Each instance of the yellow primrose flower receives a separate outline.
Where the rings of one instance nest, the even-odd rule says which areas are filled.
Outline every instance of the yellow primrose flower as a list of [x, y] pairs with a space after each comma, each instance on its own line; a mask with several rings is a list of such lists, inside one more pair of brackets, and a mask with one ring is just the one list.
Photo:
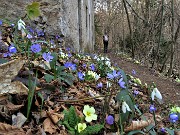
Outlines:
[[139, 78], [135, 78], [137, 79], [134, 79], [134, 82], [140, 85], [142, 85], [141, 80]]
[[97, 114], [96, 116], [94, 107], [90, 107], [89, 105], [85, 105], [83, 110], [84, 116], [85, 114], [85, 119], [87, 122], [91, 122], [93, 120], [97, 120]]
[[170, 111], [174, 113], [180, 113], [180, 107], [172, 107], [172, 109]]
[[80, 123], [76, 126], [78, 127], [78, 131], [79, 133], [84, 130], [87, 126], [86, 123]]

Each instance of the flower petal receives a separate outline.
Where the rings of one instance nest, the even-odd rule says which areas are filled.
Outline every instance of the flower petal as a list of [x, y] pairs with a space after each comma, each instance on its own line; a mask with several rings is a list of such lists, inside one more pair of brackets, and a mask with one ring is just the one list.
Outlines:
[[156, 94], [155, 95], [158, 99], [162, 99], [162, 96], [158, 89], [156, 89]]
[[86, 116], [85, 120], [88, 122], [91, 122], [92, 121], [92, 117], [90, 117]]
[[92, 120], [97, 120], [97, 115], [96, 114], [92, 114], [92, 117], [91, 115]]
[[122, 109], [123, 113], [126, 113], [126, 105], [125, 104], [127, 103], [123, 102], [122, 105]]
[[154, 99], [155, 93], [154, 89], [151, 94], [151, 97], [153, 101]]

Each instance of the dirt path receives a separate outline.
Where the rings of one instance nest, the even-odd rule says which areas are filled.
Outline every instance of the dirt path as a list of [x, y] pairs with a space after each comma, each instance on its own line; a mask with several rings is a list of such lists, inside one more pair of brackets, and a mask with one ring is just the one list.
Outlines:
[[142, 82], [143, 83], [151, 84], [153, 81], [156, 84], [158, 89], [159, 89], [163, 96], [164, 102], [167, 103], [180, 105], [180, 84], [175, 83], [177, 82], [172, 82], [169, 78], [161, 77], [163, 76], [158, 76], [158, 74], [151, 71], [145, 66], [139, 65], [141, 64], [136, 64], [132, 62], [131, 61], [124, 58], [119, 57], [121, 56], [115, 56], [117, 55], [113, 54], [113, 51], [110, 51], [107, 55], [111, 60], [113, 63], [117, 63], [119, 67], [125, 71], [126, 73], [131, 74], [133, 69], [136, 71], [136, 77], [140, 78], [140, 79]]

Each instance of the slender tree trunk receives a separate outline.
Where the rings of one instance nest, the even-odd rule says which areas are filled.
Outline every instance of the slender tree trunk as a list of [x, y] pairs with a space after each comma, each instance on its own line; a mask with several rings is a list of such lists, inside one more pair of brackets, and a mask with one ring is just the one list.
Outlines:
[[157, 49], [155, 53], [154, 59], [152, 64], [152, 68], [154, 68], [154, 65], [157, 60], [157, 56], [159, 55], [159, 52], [161, 40], [162, 34], [163, 23], [163, 19], [164, 5], [164, 0], [162, 0], [161, 3], [161, 25], [160, 23], [161, 27], [160, 25], [160, 31], [159, 36]]
[[131, 48], [132, 58], [136, 57], [135, 56], [134, 49], [133, 39], [132, 41], [133, 37], [132, 34], [132, 30], [129, 16], [128, 10], [126, 5], [126, 1], [124, 0], [123, 1], [124, 7], [127, 17], [128, 24], [130, 33], [130, 38]]
[[123, 3], [122, 6], [122, 34], [123, 48], [123, 52], [125, 52], [126, 48], [125, 40], [125, 36], [124, 23], [124, 12]]
[[171, 32], [172, 43], [171, 46], [171, 52], [170, 67], [168, 72], [168, 76], [171, 76], [173, 68], [174, 60], [174, 55], [175, 47], [174, 32], [174, 0], [171, 0], [171, 7], [172, 17]]

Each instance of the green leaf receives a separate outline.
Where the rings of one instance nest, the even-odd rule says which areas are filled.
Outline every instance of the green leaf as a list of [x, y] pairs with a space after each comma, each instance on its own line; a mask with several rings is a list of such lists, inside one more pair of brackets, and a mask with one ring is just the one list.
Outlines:
[[45, 76], [44, 77], [47, 83], [51, 82], [54, 78], [55, 77], [49, 74], [45, 74]]
[[126, 90], [122, 90], [117, 94], [116, 99], [117, 101], [122, 102], [125, 96], [129, 94], [130, 93]]
[[139, 130], [134, 130], [136, 131], [132, 131], [127, 134], [129, 135], [133, 135], [138, 133], [145, 134], [144, 132]]
[[69, 131], [74, 131], [75, 133], [75, 129], [70, 126], [68, 122], [69, 121], [64, 121], [63, 124], [68, 130]]
[[89, 135], [96, 134], [104, 128], [104, 125], [98, 124], [96, 124], [92, 126], [88, 126], [85, 130], [80, 133], [80, 135]]
[[68, 121], [69, 125], [73, 128], [75, 128], [75, 127], [78, 123], [78, 116], [76, 114], [75, 109], [72, 105], [69, 109]]
[[32, 4], [27, 6], [26, 8], [28, 17], [31, 19], [33, 19], [39, 16], [40, 16], [40, 8], [39, 10], [40, 4], [37, 2], [33, 2]]

